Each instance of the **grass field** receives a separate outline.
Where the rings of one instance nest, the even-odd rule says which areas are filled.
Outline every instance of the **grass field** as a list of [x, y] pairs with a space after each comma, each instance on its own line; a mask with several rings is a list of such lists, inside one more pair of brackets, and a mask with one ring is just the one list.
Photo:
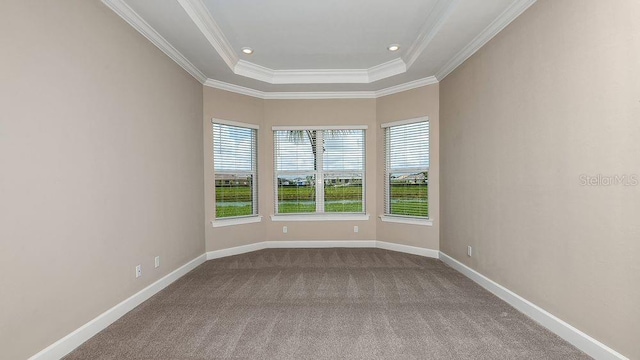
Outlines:
[[[428, 216], [427, 185], [403, 185], [392, 185], [391, 194], [391, 214], [413, 216]], [[251, 197], [251, 187], [216, 187], [216, 217], [244, 216], [252, 214]], [[284, 186], [279, 188], [278, 198], [279, 204], [279, 213], [315, 213], [315, 187], [306, 187]], [[343, 186], [339, 187], [329, 186], [325, 188], [325, 212], [363, 212], [362, 205], [362, 190], [360, 186]]]

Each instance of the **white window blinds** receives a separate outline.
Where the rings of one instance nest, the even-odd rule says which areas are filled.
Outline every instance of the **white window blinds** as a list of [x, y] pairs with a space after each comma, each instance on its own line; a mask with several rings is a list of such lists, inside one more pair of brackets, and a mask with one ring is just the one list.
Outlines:
[[385, 138], [385, 214], [401, 216], [428, 217], [428, 184], [429, 162], [429, 123], [427, 118], [384, 124]]
[[274, 150], [276, 193], [276, 214], [297, 213], [364, 213], [365, 135], [365, 131], [360, 129], [314, 129], [274, 130]]
[[214, 119], [213, 126], [214, 168], [216, 199], [216, 218], [248, 216], [257, 215], [257, 129], [228, 124], [232, 122], [218, 122]]

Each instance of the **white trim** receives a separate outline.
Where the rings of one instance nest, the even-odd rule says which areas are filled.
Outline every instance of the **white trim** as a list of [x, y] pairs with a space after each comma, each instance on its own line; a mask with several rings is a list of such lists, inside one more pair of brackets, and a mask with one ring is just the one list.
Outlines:
[[377, 248], [430, 257], [437, 257], [437, 250], [419, 248], [410, 246], [372, 240], [314, 240], [312, 241], [269, 241], [261, 242], [219, 250], [206, 252], [177, 269], [96, 317], [84, 325], [32, 356], [28, 360], [40, 360], [59, 359], [66, 355], [99, 332], [107, 327], [131, 310], [198, 266], [206, 261], [250, 252], [270, 248]]
[[263, 99], [270, 100], [274, 100], [281, 99], [285, 100], [290, 99], [375, 99], [376, 95], [374, 91], [334, 91], [330, 92], [267, 92], [263, 93]]
[[207, 77], [184, 56], [177, 50], [140, 16], [127, 4], [121, 0], [102, 0], [102, 2], [124, 20], [163, 52], [192, 76], [201, 83], [205, 83]]
[[532, 5], [537, 1], [535, 0], [516, 0], [492, 22], [478, 35], [468, 44], [463, 48], [438, 71], [435, 76], [440, 81], [441, 81], [482, 47], [506, 27]]
[[[266, 92], [209, 78], [208, 78], [122, 0], [102, 0], [102, 2], [144, 36], [191, 75], [206, 86], [262, 99], [372, 99], [438, 83], [436, 76], [431, 76], [375, 91], [343, 91], [309, 92]], [[227, 64], [235, 72], [236, 67], [242, 71], [254, 71], [254, 75], [246, 75], [253, 78], [259, 76], [263, 77], [262, 81], [270, 82], [273, 70], [239, 59], [224, 36], [215, 22], [210, 15], [205, 15], [214, 23], [201, 19], [202, 15], [198, 9], [202, 4], [201, 0], [179, 0], [180, 4], [194, 21], [200, 23], [199, 27], [210, 28], [207, 32], [209, 41], [218, 44], [225, 56], [221, 55]], [[406, 64], [399, 58], [389, 62], [366, 69], [367, 82], [371, 82], [402, 73], [406, 72]], [[296, 70], [280, 70], [279, 76], [287, 76], [300, 71]], [[355, 76], [352, 70], [342, 70], [352, 73], [344, 73], [335, 76]], [[322, 76], [327, 75], [326, 70]], [[311, 71], [313, 75], [314, 70], [306, 70]]]
[[232, 69], [235, 74], [272, 84], [334, 84], [355, 83], [366, 84], [407, 72], [407, 67], [404, 61], [400, 57], [392, 60], [372, 67], [367, 69], [290, 69], [276, 70], [244, 60], [240, 59], [233, 65]]
[[408, 70], [408, 66], [401, 58], [397, 58], [392, 60], [372, 67], [367, 69], [367, 73], [368, 83], [374, 82], [383, 79], [388, 78], [400, 74], [404, 73]]
[[[189, 17], [231, 70], [235, 74], [272, 84], [306, 84], [355, 83], [366, 84], [407, 72], [407, 67], [403, 59], [399, 58], [365, 69], [296, 69], [274, 70], [239, 58], [232, 46], [206, 7], [202, 0], [177, 0]], [[311, 92], [281, 92], [265, 93], [261, 91], [223, 82], [208, 78], [198, 69], [182, 54], [178, 51], [141, 17], [122, 0], [101, 0], [106, 5], [193, 76], [200, 82], [208, 86], [265, 99], [270, 96], [274, 99], [290, 98], [295, 99], [371, 98], [375, 98], [375, 91]]]
[[395, 243], [376, 241], [376, 248], [394, 251], [416, 255], [432, 258], [439, 258], [439, 251], [431, 249], [417, 247]]
[[484, 288], [554, 333], [595, 359], [628, 359], [624, 356], [543, 309], [501, 285], [440, 251], [440, 259], [445, 263], [477, 283]]
[[239, 60], [232, 69], [235, 74], [272, 84], [274, 79], [274, 70], [243, 60]]
[[[434, 22], [428, 20], [421, 33], [405, 55], [406, 61], [400, 58], [365, 69], [319, 69], [297, 70], [274, 70], [240, 59], [201, 0], [178, 0], [181, 6], [234, 73], [273, 84], [338, 83], [370, 83], [406, 72], [428, 45], [440, 28], [443, 21], [448, 17], [459, 0], [451, 1]], [[207, 86], [264, 99], [331, 99], [376, 98], [393, 94], [431, 84], [438, 83], [476, 52], [533, 4], [537, 0], [517, 0], [443, 66], [435, 75], [375, 91], [303, 92], [265, 92], [208, 78], [184, 56], [122, 0], [102, 0], [102, 2], [200, 82]], [[436, 6], [439, 10], [446, 1], [440, 0]]]
[[175, 270], [123, 301], [98, 316], [66, 336], [29, 358], [31, 360], [59, 359], [66, 355], [83, 343], [110, 325], [131, 310], [198, 266], [205, 262], [206, 257], [204, 253]]
[[259, 243], [254, 243], [220, 250], [210, 251], [206, 253], [206, 259], [209, 260], [232, 256], [246, 253], [264, 249], [266, 248], [265, 242], [257, 242]]
[[324, 213], [320, 214], [279, 214], [275, 214], [271, 215], [271, 221], [276, 222], [286, 222], [315, 221], [365, 221], [369, 220], [370, 216], [369, 214], [359, 214], [345, 213], [341, 214], [337, 213], [336, 214], [328, 213]]
[[373, 240], [292, 240], [290, 241], [266, 241], [225, 249], [207, 252], [207, 260], [215, 259], [247, 253], [264, 249], [274, 249], [317, 248], [378, 248], [393, 251], [428, 257], [438, 259], [440, 252], [436, 250]]
[[215, 118], [212, 118], [211, 122], [220, 124], [238, 127], [254, 129], [258, 130], [259, 129], [259, 125], [248, 123], [234, 121]]
[[214, 48], [232, 71], [240, 59], [220, 28], [211, 15], [202, 0], [178, 0], [178, 2], [183, 8], [187, 14], [205, 37]]
[[438, 83], [437, 77], [432, 76], [420, 79], [397, 85], [393, 86], [383, 89], [375, 91], [375, 98], [391, 95], [402, 92]]
[[368, 125], [333, 125], [329, 126], [272, 126], [272, 131], [279, 131], [300, 130], [364, 130], [368, 129]]
[[268, 241], [264, 242], [266, 248], [276, 248], [280, 249], [295, 248], [376, 248], [376, 240], [312, 240], [310, 241]]
[[217, 227], [221, 227], [238, 225], [254, 223], [258, 223], [262, 221], [262, 216], [256, 216], [237, 217], [229, 218], [224, 218], [212, 220], [211, 223], [212, 227], [216, 228]]
[[407, 67], [411, 67], [424, 51], [442, 28], [445, 22], [453, 12], [460, 0], [439, 0], [431, 10], [424, 25], [423, 25], [419, 34], [406, 53], [405, 58]]
[[438, 81], [435, 77], [431, 76], [426, 78], [420, 79], [380, 90], [376, 91], [351, 91], [317, 92], [265, 92], [208, 78], [204, 83], [205, 86], [266, 100], [285, 99], [373, 99], [398, 93], [438, 83]]
[[429, 117], [427, 116], [423, 116], [425, 117], [421, 117], [415, 118], [402, 120], [384, 123], [381, 124], [381, 128], [386, 128], [394, 126], [398, 126], [412, 124], [423, 122], [427, 122], [429, 121]]
[[388, 215], [386, 215], [380, 215], [379, 217], [382, 222], [398, 223], [405, 224], [417, 225], [426, 226], [433, 226], [433, 219], [408, 217]]
[[203, 84], [205, 86], [217, 89], [231, 92], [239, 94], [253, 97], [261, 99], [265, 99], [265, 93], [261, 91], [229, 83], [224, 82], [217, 80], [208, 78]]
[[346, 83], [358, 83], [362, 84], [371, 83], [367, 69], [293, 69], [289, 70], [285, 69], [283, 70], [271, 70], [273, 75], [273, 80], [269, 83], [274, 84], [323, 84]]

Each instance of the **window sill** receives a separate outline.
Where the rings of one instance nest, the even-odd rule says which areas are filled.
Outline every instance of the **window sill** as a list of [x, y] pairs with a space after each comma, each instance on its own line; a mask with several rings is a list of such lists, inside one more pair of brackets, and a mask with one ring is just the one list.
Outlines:
[[385, 222], [398, 223], [416, 225], [429, 226], [433, 226], [433, 219], [416, 218], [408, 217], [396, 216], [384, 215], [380, 216], [381, 221]]
[[262, 221], [262, 216], [247, 216], [249, 217], [224, 218], [211, 221], [212, 227], [220, 227], [237, 225], [253, 223], [257, 223]]
[[279, 215], [271, 215], [271, 220], [275, 222], [294, 221], [364, 221], [369, 220], [370, 216], [369, 214], [303, 214], [298, 214], [290, 215], [283, 214]]

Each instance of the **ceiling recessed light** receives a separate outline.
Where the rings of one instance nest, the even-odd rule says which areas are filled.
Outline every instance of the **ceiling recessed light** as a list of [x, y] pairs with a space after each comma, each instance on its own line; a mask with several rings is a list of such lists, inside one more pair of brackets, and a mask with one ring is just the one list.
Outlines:
[[248, 54], [249, 55], [253, 53], [253, 49], [249, 47], [244, 47], [240, 50], [245, 54]]
[[399, 50], [400, 46], [397, 44], [392, 44], [387, 47], [388, 50], [393, 52]]

